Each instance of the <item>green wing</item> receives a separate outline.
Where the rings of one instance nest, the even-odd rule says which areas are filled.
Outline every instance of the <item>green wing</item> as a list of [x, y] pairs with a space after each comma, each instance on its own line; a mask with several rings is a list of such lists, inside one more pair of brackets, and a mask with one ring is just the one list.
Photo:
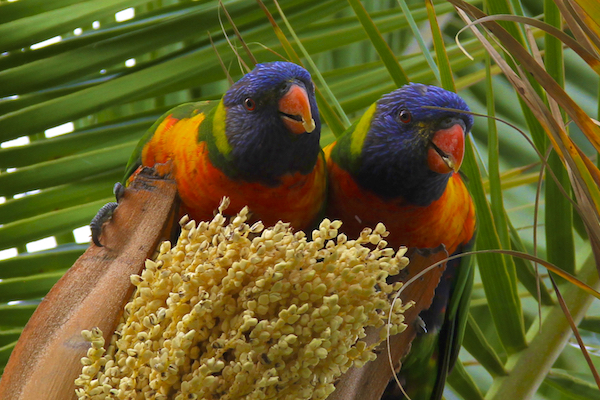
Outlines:
[[142, 163], [141, 157], [144, 148], [151, 139], [158, 128], [167, 119], [173, 119], [176, 124], [180, 119], [189, 118], [200, 113], [208, 113], [219, 103], [216, 101], [201, 101], [199, 102], [188, 103], [182, 104], [168, 111], [159, 118], [146, 132], [139, 141], [130, 158], [126, 167], [124, 176], [122, 181], [122, 185], [126, 185], [129, 178], [138, 168]]

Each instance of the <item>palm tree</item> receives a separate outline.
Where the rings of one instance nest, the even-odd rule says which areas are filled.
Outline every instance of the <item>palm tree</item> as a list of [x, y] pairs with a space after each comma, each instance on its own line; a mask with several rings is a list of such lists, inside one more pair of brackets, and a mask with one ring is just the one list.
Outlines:
[[[397, 87], [400, 67], [412, 81], [455, 87], [476, 113], [496, 117], [508, 123], [477, 117], [464, 168], [477, 205], [479, 222], [477, 249], [512, 250], [540, 256], [544, 266], [560, 268], [590, 286], [598, 288], [598, 171], [591, 162], [599, 148], [598, 131], [579, 110], [593, 117], [598, 113], [598, 76], [599, 19], [594, 1], [550, 2], [485, 1], [477, 6], [491, 14], [511, 14], [513, 19], [484, 23], [489, 32], [480, 37], [467, 29], [458, 36], [464, 50], [453, 41], [465, 23], [453, 5], [465, 10], [470, 19], [482, 16], [462, 1], [363, 1], [312, 0], [280, 0], [281, 13], [271, 1], [266, 5], [314, 78], [326, 104], [322, 145], [328, 144], [375, 99]], [[217, 1], [55, 0], [0, 1], [0, 259], [0, 369], [4, 366], [22, 329], [43, 296], [88, 246], [86, 226], [99, 207], [112, 199], [112, 184], [120, 179], [129, 156], [143, 132], [168, 108], [185, 101], [219, 98], [229, 85], [218, 57], [235, 80], [244, 73], [234, 49], [247, 64], [251, 63]], [[594, 398], [600, 395], [587, 362], [575, 341], [544, 267], [538, 290], [534, 266], [530, 259], [488, 253], [477, 255], [478, 270], [463, 351], [446, 388], [446, 398]], [[251, 1], [222, 1], [255, 57], [262, 62], [291, 56], [260, 7]], [[592, 297], [570, 281], [555, 279], [585, 346], [595, 347], [600, 327], [597, 309], [589, 308]], [[535, 16], [562, 31], [563, 17], [575, 42], [513, 17]], [[574, 120], [567, 128], [579, 152], [561, 134], [560, 120]], [[534, 57], [542, 57], [548, 75], [535, 68]], [[555, 127], [547, 115], [555, 115]], [[593, 354], [591, 363], [600, 364]]]

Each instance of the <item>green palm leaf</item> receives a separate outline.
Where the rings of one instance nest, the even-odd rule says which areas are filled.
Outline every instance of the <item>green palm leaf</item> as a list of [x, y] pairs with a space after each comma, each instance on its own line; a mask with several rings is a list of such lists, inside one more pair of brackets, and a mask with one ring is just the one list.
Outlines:
[[[72, 230], [86, 225], [100, 205], [111, 199], [112, 183], [120, 179], [132, 149], [143, 132], [169, 107], [187, 101], [219, 98], [229, 85], [208, 38], [208, 31], [234, 80], [243, 74], [220, 29], [218, 1], [58, 0], [22, 0], [11, 2], [0, 0], [0, 289], [0, 366], [2, 370], [21, 330], [42, 296], [88, 245], [84, 240], [76, 241]], [[475, 113], [495, 115], [528, 133], [542, 153], [551, 143], [544, 128], [520, 99], [497, 65], [486, 65], [487, 51], [471, 32], [460, 33], [461, 44], [474, 59], [470, 60], [453, 40], [464, 24], [452, 5], [473, 9], [459, 0], [430, 2], [433, 9], [418, 1], [388, 2], [381, 1], [285, 0], [279, 2], [291, 30], [287, 28], [273, 2], [265, 3], [270, 12], [287, 36], [289, 44], [305, 63], [307, 53], [332, 93], [331, 109], [333, 125], [324, 127], [322, 144], [331, 143], [346, 114], [352, 123], [370, 103], [406, 80], [435, 84], [454, 85]], [[538, 331], [537, 288], [531, 262], [488, 253], [480, 256], [464, 350], [446, 389], [446, 398], [521, 398], [562, 399], [570, 391], [580, 398], [599, 393], [582, 355], [565, 345], [571, 333], [545, 277], [541, 281], [542, 331]], [[552, 155], [548, 163], [584, 215], [570, 217], [572, 207], [553, 183], [546, 183], [540, 201], [537, 254], [597, 288], [598, 282], [595, 235], [597, 188], [591, 187], [598, 174], [585, 162], [600, 141], [583, 113], [598, 112], [597, 59], [590, 50], [598, 41], [594, 1], [577, 0], [582, 9], [566, 16], [574, 37], [589, 54], [585, 60], [534, 26], [529, 30], [541, 48], [548, 73], [573, 100], [558, 102], [577, 119], [569, 134], [582, 153], [572, 153], [571, 173], [565, 173], [563, 158]], [[536, 153], [513, 128], [477, 117], [472, 139], [474, 145], [465, 165], [480, 216], [478, 247], [511, 249], [533, 253], [533, 218], [539, 163]], [[254, 2], [222, 1], [258, 62], [278, 59], [265, 46], [280, 54], [286, 53], [263, 10]], [[585, 316], [580, 335], [589, 347], [597, 346], [598, 308], [588, 309], [591, 299], [571, 283], [559, 284], [576, 322]], [[559, 28], [565, 9], [532, 1], [486, 1], [483, 8], [491, 13], [511, 13], [521, 16], [546, 14], [545, 21]], [[532, 47], [523, 24], [505, 20], [498, 22], [529, 52]], [[34, 252], [31, 242], [53, 236], [56, 248]], [[136, 16], [125, 21], [116, 21], [115, 13], [133, 7]], [[44, 132], [59, 125], [69, 132], [54, 138]], [[59, 42], [38, 48], [34, 44], [60, 36]], [[541, 86], [531, 80], [531, 84], [546, 98]], [[224, 18], [229, 37], [235, 36]], [[581, 186], [571, 193], [573, 181]], [[573, 230], [581, 222], [587, 229]]]

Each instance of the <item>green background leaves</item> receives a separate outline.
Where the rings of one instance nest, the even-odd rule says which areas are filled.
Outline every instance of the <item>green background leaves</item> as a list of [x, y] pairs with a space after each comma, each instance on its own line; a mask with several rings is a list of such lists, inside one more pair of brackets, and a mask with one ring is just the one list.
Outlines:
[[[121, 178], [128, 157], [142, 133], [169, 107], [187, 101], [219, 98], [229, 85], [207, 37], [210, 31], [216, 48], [235, 80], [243, 73], [223, 36], [218, 15], [241, 55], [241, 47], [216, 1], [30, 0], [0, 1], [0, 172], [0, 259], [0, 304], [0, 368], [4, 367], [17, 336], [42, 296], [88, 245], [76, 243], [72, 231], [87, 224], [98, 208], [112, 197], [112, 184]], [[318, 71], [343, 111], [330, 99], [329, 119], [334, 125], [324, 127], [322, 143], [327, 145], [348, 120], [354, 121], [366, 107], [407, 79], [457, 89], [474, 112], [503, 118], [530, 135], [543, 155], [549, 144], [546, 133], [528, 108], [521, 107], [517, 94], [473, 34], [464, 31], [459, 39], [474, 61], [465, 56], [453, 41], [457, 31], [465, 25], [449, 2], [435, 1], [429, 11], [423, 1], [394, 1], [284, 0], [279, 3], [300, 43], [315, 65], [311, 67], [271, 0], [265, 3], [281, 29], [314, 77]], [[600, 393], [579, 350], [564, 345], [571, 334], [545, 278], [541, 283], [543, 330], [538, 332], [536, 289], [531, 263], [495, 254], [478, 255], [478, 266], [465, 345], [445, 393], [447, 398], [578, 398], [592, 398]], [[501, 248], [533, 253], [534, 205], [540, 159], [518, 132], [508, 126], [477, 117], [464, 167], [479, 212], [478, 249]], [[540, 203], [537, 254], [593, 285], [599, 280], [592, 247], [582, 226], [595, 218], [593, 214], [580, 218], [553, 185], [544, 183]], [[580, 57], [536, 28], [530, 29], [549, 73], [588, 115], [598, 115], [598, 76]], [[259, 61], [272, 61], [285, 52], [265, 14], [254, 1], [223, 1], [247, 44]], [[598, 304], [588, 311], [589, 298], [573, 285], [561, 283], [560, 288], [575, 317], [584, 317], [581, 333], [589, 348], [598, 349]], [[558, 27], [561, 19], [553, 2], [521, 1], [472, 2], [488, 12], [533, 16], [548, 12], [546, 21]], [[587, 156], [595, 158], [591, 134], [571, 123], [570, 135]], [[583, 202], [573, 194], [560, 157], [551, 154], [549, 164], [573, 199]], [[52, 236], [58, 247], [28, 254], [27, 243]], [[521, 25], [505, 21], [499, 23], [528, 48], [526, 29]], [[47, 138], [44, 131], [71, 122], [73, 130], [65, 135]], [[117, 23], [115, 13], [134, 6], [135, 17]], [[31, 45], [61, 35], [60, 42], [33, 50]], [[27, 136], [29, 144], [7, 148], [7, 141]], [[596, 3], [581, 0], [584, 10]], [[314, 79], [327, 98], [324, 83]], [[593, 25], [593, 13], [583, 17]], [[17, 251], [18, 257], [5, 258]]]

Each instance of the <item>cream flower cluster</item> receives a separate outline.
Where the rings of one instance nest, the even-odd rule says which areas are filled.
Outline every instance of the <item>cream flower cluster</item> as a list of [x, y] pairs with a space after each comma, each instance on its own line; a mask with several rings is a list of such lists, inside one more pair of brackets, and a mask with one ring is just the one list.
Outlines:
[[[324, 399], [334, 390], [333, 381], [352, 366], [360, 366], [376, 357], [372, 350], [387, 334], [388, 317], [391, 311], [391, 335], [404, 330], [403, 313], [407, 306], [398, 301], [391, 306], [390, 296], [401, 284], [386, 284], [386, 278], [399, 272], [408, 262], [403, 248], [396, 254], [383, 238], [389, 234], [381, 223], [374, 230], [365, 229], [357, 240], [351, 240], [337, 231], [342, 223], [325, 219], [309, 240], [302, 231], [293, 233], [287, 224], [281, 222], [266, 230], [260, 221], [251, 226], [246, 223], [248, 209], [243, 209], [228, 225], [222, 211], [228, 206], [225, 200], [213, 220], [197, 224], [184, 217], [181, 222], [182, 230], [176, 246], [164, 241], [154, 262], [148, 259], [141, 276], [133, 275], [130, 280], [137, 288], [131, 301], [126, 305], [123, 318], [106, 352], [101, 332], [97, 329], [82, 333], [92, 345], [83, 361], [82, 373], [76, 381], [78, 399]], [[369, 345], [363, 340], [367, 326], [382, 328], [379, 342]]]

